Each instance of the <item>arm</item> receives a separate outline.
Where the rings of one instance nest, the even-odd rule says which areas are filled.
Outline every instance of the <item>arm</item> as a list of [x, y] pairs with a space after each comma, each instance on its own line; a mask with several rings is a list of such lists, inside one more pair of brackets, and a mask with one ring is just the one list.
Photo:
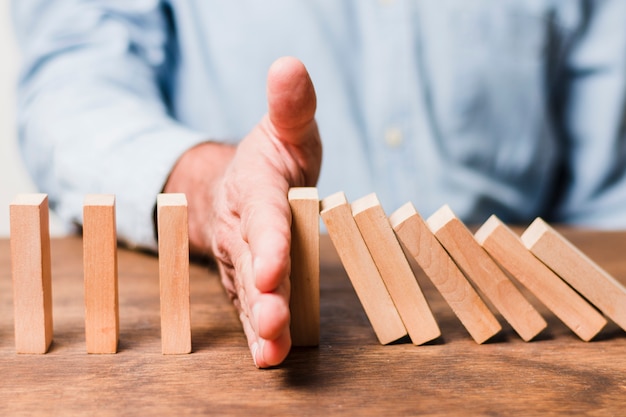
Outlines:
[[87, 2], [70, 7], [68, 1], [23, 0], [14, 2], [15, 21], [25, 55], [25, 69], [20, 88], [20, 139], [27, 164], [41, 189], [50, 194], [52, 203], [64, 218], [80, 223], [83, 196], [87, 193], [109, 192], [118, 195], [118, 230], [120, 236], [133, 244], [154, 247], [152, 212], [156, 195], [161, 190], [186, 193], [189, 203], [190, 241], [192, 250], [213, 255], [218, 262], [223, 282], [237, 309], [256, 365], [262, 367], [280, 364], [289, 351], [289, 282], [290, 212], [287, 196], [288, 187], [316, 184], [321, 162], [321, 143], [314, 118], [316, 103], [313, 86], [304, 65], [293, 59], [281, 59], [272, 66], [268, 79], [269, 112], [237, 147], [202, 141], [203, 135], [185, 128], [170, 118], [160, 85], [166, 82], [164, 75], [167, 28], [159, 4], [150, 0], [129, 3]]
[[152, 214], [156, 194], [161, 191], [172, 166], [184, 151], [204, 140], [203, 133], [192, 131], [179, 124], [169, 115], [162, 87], [165, 82], [168, 28], [159, 1], [123, 2], [92, 1], [79, 3], [67, 1], [20, 0], [13, 3], [14, 24], [23, 55], [23, 68], [19, 88], [19, 131], [20, 145], [27, 166], [39, 188], [49, 194], [51, 205], [65, 221], [82, 223], [82, 198], [89, 193], [113, 193], [117, 196], [119, 237], [131, 245], [155, 248]]

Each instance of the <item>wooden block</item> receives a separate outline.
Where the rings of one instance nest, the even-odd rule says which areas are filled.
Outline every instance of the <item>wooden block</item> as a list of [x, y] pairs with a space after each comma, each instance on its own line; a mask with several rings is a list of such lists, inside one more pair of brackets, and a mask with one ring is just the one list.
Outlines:
[[83, 215], [83, 245], [84, 267], [85, 317], [86, 348], [88, 353], [117, 353], [119, 334], [117, 251], [115, 209], [115, 197], [111, 195], [87, 195], [84, 200]]
[[189, 241], [188, 208], [185, 194], [173, 194], [158, 194], [157, 200], [158, 247], [159, 263], [161, 328], [162, 354], [186, 354], [191, 352], [192, 348], [191, 337], [190, 306], [189, 263]]
[[52, 341], [53, 332], [50, 244], [48, 197], [44, 194], [23, 194], [17, 196], [10, 205], [10, 239], [14, 298], [15, 344], [17, 353], [25, 353], [40, 354], [46, 353]]
[[351, 208], [343, 192], [339, 192], [325, 198], [321, 202], [321, 216], [326, 226], [327, 230], [358, 297], [381, 344], [387, 344], [406, 336], [407, 332], [377, 268], [352, 216]]
[[524, 244], [532, 253], [596, 307], [623, 329], [626, 330], [626, 288], [589, 258], [564, 237], [540, 218], [537, 218], [522, 235], [521, 239]]
[[607, 323], [604, 317], [552, 271], [528, 251], [516, 233], [506, 226], [494, 215], [476, 232], [475, 237], [480, 244], [499, 265], [529, 290], [567, 326], [584, 341], [590, 341]]
[[288, 195], [292, 215], [291, 236], [291, 269], [290, 278], [291, 284], [290, 307], [291, 316], [290, 329], [293, 346], [319, 346], [320, 334], [320, 290], [319, 286], [320, 264], [320, 243], [319, 220], [320, 203], [317, 189], [313, 187], [290, 188]]
[[370, 194], [353, 202], [351, 206], [354, 218], [364, 240], [410, 337], [416, 346], [438, 338], [441, 333], [436, 321], [407, 260], [403, 251], [375, 194]]
[[546, 327], [547, 323], [478, 243], [469, 230], [454, 214], [450, 208], [446, 205], [433, 214], [427, 221], [429, 227], [455, 262], [468, 278], [492, 303], [524, 341], [528, 341], [532, 339]]
[[437, 289], [475, 341], [480, 344], [485, 342], [500, 331], [501, 327], [497, 320], [489, 309], [430, 230], [411, 202], [409, 202], [397, 210], [390, 216], [389, 220], [398, 237], [405, 247]]

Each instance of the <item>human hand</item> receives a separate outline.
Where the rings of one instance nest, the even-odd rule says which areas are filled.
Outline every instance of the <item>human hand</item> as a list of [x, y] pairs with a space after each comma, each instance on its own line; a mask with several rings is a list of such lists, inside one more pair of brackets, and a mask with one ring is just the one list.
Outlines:
[[272, 65], [268, 75], [267, 88], [269, 111], [247, 137], [235, 148], [213, 143], [201, 145], [187, 152], [175, 167], [164, 192], [186, 192], [189, 202], [190, 244], [193, 251], [210, 253], [217, 261], [224, 286], [238, 311], [255, 364], [262, 369], [282, 363], [290, 350], [289, 313], [290, 230], [291, 214], [287, 196], [289, 188], [295, 186], [315, 186], [319, 175], [322, 150], [317, 126], [314, 119], [316, 104], [315, 91], [305, 67], [295, 58], [281, 58]]

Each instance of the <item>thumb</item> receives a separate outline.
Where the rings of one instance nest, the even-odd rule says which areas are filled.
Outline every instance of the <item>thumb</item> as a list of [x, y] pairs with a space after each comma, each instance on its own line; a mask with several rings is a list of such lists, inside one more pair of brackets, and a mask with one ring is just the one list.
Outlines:
[[267, 82], [267, 93], [269, 109], [269, 117], [278, 137], [283, 141], [295, 145], [299, 145], [305, 134], [310, 128], [314, 120], [316, 108], [316, 96], [313, 84], [305, 67], [301, 61], [292, 57], [283, 57], [274, 62], [269, 70]]

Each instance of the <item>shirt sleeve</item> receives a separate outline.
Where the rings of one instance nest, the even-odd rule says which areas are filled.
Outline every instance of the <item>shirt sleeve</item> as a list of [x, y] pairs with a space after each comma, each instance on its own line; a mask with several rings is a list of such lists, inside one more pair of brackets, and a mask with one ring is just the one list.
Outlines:
[[204, 140], [204, 134], [184, 127], [171, 116], [167, 103], [167, 74], [171, 67], [170, 57], [171, 30], [162, 4], [156, 0], [119, 1], [33, 0], [15, 0], [12, 6], [14, 26], [22, 53], [22, 70], [18, 91], [18, 134], [22, 153], [27, 167], [38, 187], [49, 196], [51, 207], [67, 222], [82, 224], [82, 201], [86, 194], [109, 193], [116, 195], [118, 237], [131, 246], [155, 248], [153, 213], [156, 198], [176, 161], [184, 151]]
[[626, 30], [624, 24], [626, 20], [626, 2], [620, 0], [588, 2], [589, 12], [572, 44], [566, 59], [563, 75], [563, 104], [561, 112], [564, 145], [563, 166], [563, 192], [555, 213], [555, 221], [605, 228], [626, 228]]

